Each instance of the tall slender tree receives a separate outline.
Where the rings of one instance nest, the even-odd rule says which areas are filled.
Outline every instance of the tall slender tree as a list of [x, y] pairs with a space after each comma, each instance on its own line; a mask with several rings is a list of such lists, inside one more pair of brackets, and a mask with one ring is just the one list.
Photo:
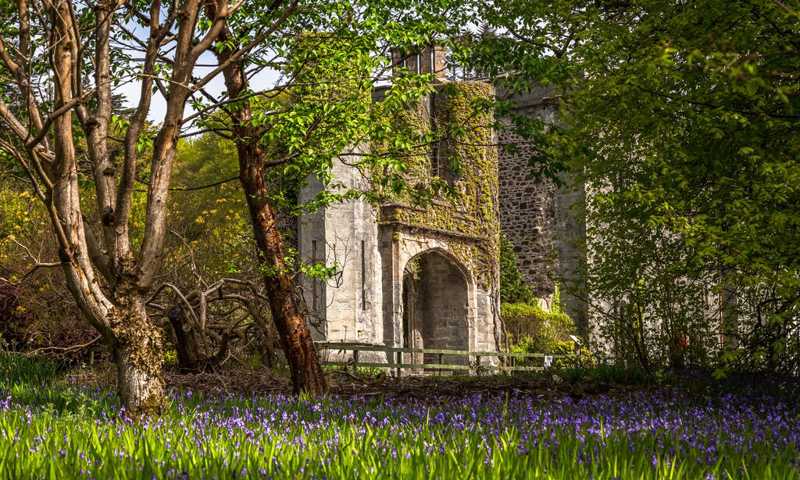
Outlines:
[[[432, 6], [422, 2], [318, 1], [313, 16], [305, 17], [308, 31], [272, 43], [269, 48], [243, 58], [235, 53], [252, 35], [250, 25], [228, 24], [211, 48], [225, 77], [226, 92], [214, 101], [228, 117], [228, 133], [236, 144], [240, 169], [240, 180], [247, 199], [255, 238], [261, 258], [272, 316], [291, 370], [294, 389], [318, 395], [327, 389], [298, 293], [295, 264], [287, 257], [288, 246], [279, 229], [281, 215], [295, 216], [335, 202], [377, 193], [382, 185], [391, 184], [404, 189], [403, 158], [414, 150], [425, 149], [413, 132], [398, 128], [397, 115], [429, 91], [431, 77], [414, 75], [395, 81], [382, 101], [373, 101], [372, 92], [392, 71], [390, 50], [427, 44], [450, 29], [444, 18], [453, 21], [455, 2], [448, 1]], [[359, 170], [366, 181], [357, 186], [346, 186], [336, 180], [333, 169], [337, 161]], [[267, 89], [255, 89], [250, 80], [252, 72], [271, 67], [281, 74], [281, 80]], [[312, 200], [299, 204], [296, 194], [312, 177], [324, 187]], [[392, 135], [398, 147], [378, 154], [362, 147]], [[219, 13], [207, 5], [208, 18], [217, 19]], [[383, 20], [393, 16], [401, 20], [390, 25]], [[303, 8], [293, 1], [290, 8]]]

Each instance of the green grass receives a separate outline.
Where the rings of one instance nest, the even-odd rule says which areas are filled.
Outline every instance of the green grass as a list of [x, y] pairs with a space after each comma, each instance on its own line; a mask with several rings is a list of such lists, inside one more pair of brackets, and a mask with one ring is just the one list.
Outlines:
[[[407, 400], [345, 398], [297, 399], [281, 395], [208, 397], [188, 392], [174, 393], [164, 416], [137, 424], [120, 415], [116, 398], [107, 390], [79, 388], [65, 383], [56, 365], [15, 356], [0, 356], [0, 478], [28, 479], [109, 478], [456, 478], [657, 479], [708, 478], [800, 479], [796, 443], [800, 421], [796, 407], [764, 398], [719, 399], [708, 403], [673, 392], [638, 392], [617, 398], [543, 400], [525, 395], [490, 395]], [[706, 450], [714, 444], [713, 456]]]

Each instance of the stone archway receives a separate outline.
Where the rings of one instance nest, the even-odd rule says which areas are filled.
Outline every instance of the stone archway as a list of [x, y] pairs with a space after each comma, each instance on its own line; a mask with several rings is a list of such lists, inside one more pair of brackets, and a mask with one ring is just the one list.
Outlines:
[[[452, 258], [435, 249], [418, 254], [408, 261], [403, 272], [402, 296], [403, 306], [402, 325], [403, 347], [412, 348], [468, 350], [470, 341], [469, 320], [469, 284], [463, 271]], [[413, 363], [438, 363], [439, 355], [424, 355], [411, 355], [409, 360]], [[466, 357], [444, 356], [443, 363], [466, 363]]]

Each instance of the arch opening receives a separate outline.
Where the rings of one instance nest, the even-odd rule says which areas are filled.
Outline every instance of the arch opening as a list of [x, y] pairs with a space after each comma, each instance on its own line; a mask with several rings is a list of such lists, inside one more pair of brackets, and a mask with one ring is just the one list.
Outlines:
[[[437, 251], [429, 251], [417, 255], [408, 262], [404, 270], [402, 295], [403, 301], [403, 348], [411, 348], [467, 350], [469, 345], [468, 314], [468, 282], [463, 272], [451, 258]], [[447, 363], [456, 364], [467, 364], [467, 357], [460, 356], [431, 354], [412, 354], [405, 360], [417, 364]]]

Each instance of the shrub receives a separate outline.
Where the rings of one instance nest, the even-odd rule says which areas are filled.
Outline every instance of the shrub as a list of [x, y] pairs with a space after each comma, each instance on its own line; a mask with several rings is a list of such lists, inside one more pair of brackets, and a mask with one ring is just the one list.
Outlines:
[[575, 333], [574, 321], [557, 306], [549, 311], [538, 305], [525, 303], [508, 303], [501, 305], [501, 317], [506, 327], [512, 347], [512, 351], [519, 352], [542, 353], [568, 353], [574, 351], [574, 345], [569, 336]]
[[0, 348], [6, 342], [8, 347], [16, 349], [23, 343], [24, 339], [23, 329], [28, 320], [27, 316], [21, 307], [19, 300], [19, 289], [15, 286], [0, 277], [0, 340]]
[[531, 289], [524, 279], [518, 267], [516, 254], [510, 241], [503, 235], [501, 235], [500, 250], [500, 294], [502, 302], [511, 304], [520, 303], [531, 303], [535, 301], [535, 297]]

